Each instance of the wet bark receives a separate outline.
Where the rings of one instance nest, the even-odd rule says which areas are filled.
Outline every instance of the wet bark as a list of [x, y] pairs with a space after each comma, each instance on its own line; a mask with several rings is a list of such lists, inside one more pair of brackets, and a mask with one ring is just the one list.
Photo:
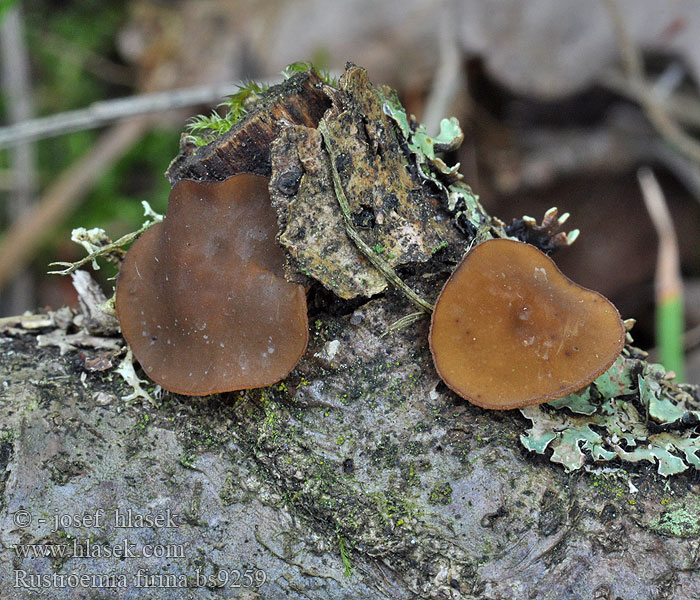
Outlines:
[[[122, 399], [132, 391], [112, 369], [94, 370], [100, 350], [65, 353], [37, 346], [37, 333], [55, 329], [55, 323], [35, 321], [32, 330], [17, 324], [0, 336], [0, 583], [8, 598], [242, 598], [355, 599], [362, 598], [569, 599], [700, 598], [700, 491], [697, 479], [686, 473], [667, 480], [648, 467], [638, 467], [635, 492], [626, 473], [564, 473], [562, 467], [525, 451], [518, 437], [530, 424], [516, 411], [492, 412], [470, 405], [447, 390], [435, 372], [428, 347], [426, 318], [391, 335], [383, 335], [395, 321], [416, 309], [391, 287], [372, 299], [341, 300], [316, 282], [310, 292], [310, 344], [300, 364], [286, 380], [268, 388], [200, 398], [163, 394], [149, 401]], [[408, 284], [432, 301], [446, 278], [451, 254], [458, 255], [467, 240], [455, 229], [448, 229], [445, 255], [412, 248], [402, 272]], [[424, 210], [443, 214], [429, 186], [417, 179], [411, 197]], [[199, 173], [194, 153], [170, 169], [173, 178]], [[202, 162], [217, 154], [210, 148], [201, 151]], [[372, 240], [384, 232], [359, 228]], [[281, 223], [287, 223], [288, 205], [279, 209]], [[42, 549], [55, 555], [21, 556]], [[330, 186], [309, 185], [314, 195]], [[114, 556], [126, 545], [127, 557]], [[347, 135], [368, 135], [350, 128]], [[321, 164], [305, 159], [295, 165]]]
[[234, 125], [231, 130], [213, 143], [198, 147], [188, 142], [186, 136], [182, 138], [181, 151], [168, 168], [166, 175], [172, 186], [181, 179], [208, 180], [222, 180], [236, 173], [248, 172], [271, 176], [270, 145], [286, 125], [294, 124], [315, 127], [324, 113], [330, 106], [330, 100], [323, 92], [321, 79], [312, 71], [296, 74], [286, 82], [268, 90], [263, 101], [258, 104], [247, 117]]

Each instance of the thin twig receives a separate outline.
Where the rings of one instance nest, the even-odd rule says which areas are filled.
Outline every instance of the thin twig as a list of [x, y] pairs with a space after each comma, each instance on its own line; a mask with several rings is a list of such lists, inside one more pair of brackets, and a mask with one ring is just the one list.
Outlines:
[[[692, 127], [700, 127], [700, 102], [696, 95], [676, 91], [662, 98], [658, 98], [660, 106], [666, 113], [679, 122]], [[652, 93], [649, 83], [633, 81], [626, 75], [617, 70], [611, 70], [602, 74], [597, 81], [602, 86], [641, 105], [644, 97]]]
[[[340, 207], [347, 235], [355, 244], [360, 251], [368, 260], [396, 289], [400, 291], [423, 312], [431, 313], [435, 308], [415, 293], [409, 286], [405, 284], [388, 263], [378, 256], [360, 236], [353, 224], [349, 206], [339, 174], [332, 159], [330, 162], [336, 198]], [[329, 134], [326, 124], [322, 121], [318, 127], [328, 148], [329, 146]]]
[[657, 297], [662, 298], [682, 294], [682, 279], [680, 273], [680, 262], [677, 237], [669, 209], [660, 186], [652, 171], [648, 168], [641, 168], [638, 172], [638, 178], [645, 204], [659, 239], [658, 262], [656, 279]]
[[686, 133], [664, 109], [663, 102], [658, 98], [653, 89], [646, 85], [641, 54], [629, 36], [619, 9], [615, 0], [606, 0], [616, 33], [626, 73], [629, 78], [639, 89], [645, 91], [638, 97], [642, 107], [648, 119], [657, 130], [659, 134], [680, 152], [700, 164], [700, 143], [694, 138]]
[[683, 328], [683, 288], [680, 265], [678, 242], [672, 219], [662, 189], [650, 169], [642, 168], [637, 173], [645, 204], [659, 238], [655, 282], [656, 310], [656, 335], [662, 361], [666, 368], [674, 370], [681, 381], [684, 375]]
[[437, 134], [440, 129], [441, 120], [446, 117], [465, 85], [461, 70], [462, 66], [462, 52], [458, 43], [454, 25], [456, 17], [452, 14], [453, 2], [444, 2], [440, 8], [440, 26], [438, 30], [439, 54], [439, 66], [434, 77], [422, 121], [429, 134]]
[[53, 262], [48, 266], [58, 266], [65, 267], [64, 269], [55, 271], [50, 271], [46, 274], [61, 275], [69, 275], [84, 265], [98, 258], [119, 250], [140, 236], [140, 235], [159, 221], [147, 221], [143, 226], [136, 231], [126, 234], [115, 241], [109, 243], [90, 253], [81, 259], [75, 262]]
[[400, 318], [391, 324], [387, 329], [380, 337], [384, 337], [388, 335], [392, 335], [411, 325], [427, 315], [426, 311], [417, 311], [419, 312], [410, 313]]
[[102, 135], [88, 153], [65, 171], [61, 175], [45, 193], [33, 209], [12, 225], [0, 240], [0, 288], [31, 259], [39, 245], [72, 211], [92, 185], [114, 161], [120, 157], [139, 140], [147, 128], [150, 121], [148, 117], [139, 117], [116, 125]]
[[[24, 38], [24, 30], [21, 3], [10, 9], [0, 25], [0, 34], [2, 50], [2, 78], [9, 120], [14, 123], [25, 121], [33, 116], [34, 111], [28, 50]], [[16, 147], [9, 157], [12, 176], [12, 185], [9, 191], [6, 215], [10, 225], [15, 222], [30, 209], [35, 199], [36, 187], [36, 152], [32, 142], [23, 142]], [[21, 313], [33, 304], [34, 282], [30, 272], [20, 272], [14, 279], [5, 299], [4, 309], [10, 313]]]
[[[22, 122], [15, 125], [0, 128], [0, 149], [10, 147], [23, 141], [43, 139], [69, 133], [99, 127], [126, 118], [215, 102], [226, 96], [237, 92], [244, 83], [223, 83], [144, 94], [114, 100], [95, 102], [86, 108]], [[263, 81], [262, 83], [276, 83]]]

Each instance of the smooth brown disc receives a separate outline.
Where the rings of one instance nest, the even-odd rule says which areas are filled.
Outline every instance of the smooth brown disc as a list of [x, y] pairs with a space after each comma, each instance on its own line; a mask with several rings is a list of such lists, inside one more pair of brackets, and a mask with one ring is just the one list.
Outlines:
[[585, 386], [611, 366], [624, 345], [625, 330], [616, 307], [600, 294], [577, 285], [560, 272], [552, 260], [533, 246], [511, 240], [497, 239], [484, 242], [469, 252], [446, 283], [438, 299], [431, 323], [430, 345], [437, 371], [448, 386], [460, 396], [484, 408], [509, 409], [540, 403], [564, 396]]
[[117, 314], [125, 337], [146, 373], [165, 389], [187, 395], [202, 395], [269, 385], [283, 378], [294, 368], [304, 351], [308, 340], [308, 326], [304, 288], [283, 279], [284, 255], [274, 240], [279, 227], [266, 190], [270, 179], [252, 174], [239, 174], [221, 182], [179, 181], [172, 190], [166, 220], [149, 229], [132, 245], [123, 263], [116, 290]]

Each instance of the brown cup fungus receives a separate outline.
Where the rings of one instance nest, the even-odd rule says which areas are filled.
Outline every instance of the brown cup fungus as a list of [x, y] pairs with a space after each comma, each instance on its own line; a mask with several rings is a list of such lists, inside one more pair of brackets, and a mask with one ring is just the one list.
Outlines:
[[116, 307], [123, 334], [148, 376], [167, 390], [188, 395], [201, 395], [266, 386], [281, 380], [293, 369], [304, 352], [308, 339], [308, 325], [304, 287], [285, 281], [283, 270], [284, 254], [274, 240], [279, 226], [268, 196], [268, 178], [250, 174], [239, 174], [221, 182], [180, 181], [171, 190], [166, 219], [146, 231], [132, 246], [126, 256], [116, 285]]
[[551, 259], [533, 246], [512, 240], [494, 239], [476, 246], [465, 257], [444, 286], [433, 313], [430, 334], [430, 345], [437, 371], [448, 386], [460, 396], [483, 408], [510, 409], [547, 402], [581, 389], [610, 367], [623, 348], [626, 333], [617, 309], [604, 296], [576, 284], [563, 275]]

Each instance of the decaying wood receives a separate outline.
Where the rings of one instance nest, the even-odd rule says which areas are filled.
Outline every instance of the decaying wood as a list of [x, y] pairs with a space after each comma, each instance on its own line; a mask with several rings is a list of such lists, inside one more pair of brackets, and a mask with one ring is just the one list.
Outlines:
[[263, 102], [246, 118], [234, 125], [230, 131], [210, 144], [198, 148], [183, 138], [181, 151], [168, 168], [166, 176], [172, 185], [181, 179], [210, 180], [222, 180], [236, 173], [249, 172], [269, 176], [271, 171], [270, 162], [270, 144], [279, 134], [285, 123], [315, 127], [330, 104], [328, 97], [323, 93], [321, 80], [314, 72], [310, 71], [293, 76], [284, 84], [272, 87], [267, 93]]
[[363, 242], [390, 267], [427, 262], [439, 249], [462, 242], [456, 230], [449, 225], [439, 209], [439, 195], [420, 180], [400, 146], [390, 118], [382, 109], [382, 100], [370, 85], [363, 69], [351, 66], [342, 79], [342, 89], [332, 92], [333, 104], [320, 121], [319, 128], [289, 125], [272, 144], [271, 154], [273, 179], [270, 187], [272, 203], [279, 215], [280, 229], [279, 240], [292, 259], [292, 273], [304, 273], [322, 283], [336, 295], [344, 299], [374, 295], [386, 289], [388, 280], [366, 259], [345, 233], [344, 219], [337, 201], [333, 172], [337, 173], [347, 199], [353, 225]]
[[[310, 306], [310, 346], [296, 370], [284, 381], [268, 388], [201, 398], [155, 393], [153, 404], [121, 400], [131, 390], [112, 372], [84, 368], [99, 352], [85, 347], [82, 356], [36, 346], [36, 332], [13, 320], [0, 339], [0, 585], [17, 599], [93, 597], [120, 598], [143, 595], [156, 599], [370, 599], [385, 598], [522, 599], [663, 598], [685, 600], [700, 597], [700, 487], [695, 476], [685, 474], [666, 480], [645, 466], [632, 473], [565, 473], [561, 467], [526, 452], [518, 438], [529, 424], [517, 411], [493, 412], [474, 407], [449, 392], [436, 375], [428, 347], [426, 319], [386, 337], [390, 325], [413, 310], [407, 299], [390, 288], [374, 299], [342, 301], [314, 284]], [[447, 276], [450, 262], [468, 241], [450, 229], [444, 253], [400, 267], [406, 283], [432, 301]], [[302, 170], [289, 189], [289, 210], [303, 179], [324, 161], [303, 155], [313, 147], [323, 148], [311, 122], [288, 130], [287, 147], [299, 154], [290, 161], [272, 161], [272, 181], [280, 181], [274, 165]], [[86, 590], [50, 582], [36, 593], [22, 587], [30, 574], [71, 575], [124, 574], [129, 590], [99, 586]], [[221, 156], [216, 143], [172, 166], [170, 178], [191, 175], [221, 178], [237, 158]], [[89, 544], [112, 548], [126, 540], [137, 549], [159, 543], [182, 549], [182, 556], [120, 558], [85, 556]], [[175, 526], [114, 527], [115, 511], [137, 514], [177, 514]], [[45, 543], [70, 547], [67, 557], [22, 558], [14, 547]], [[106, 514], [100, 527], [39, 520], [56, 515], [92, 514], [101, 508]], [[414, 201], [438, 209], [424, 182], [415, 181]], [[242, 585], [245, 569], [266, 573], [263, 586]], [[134, 588], [139, 570], [154, 577], [147, 591]], [[316, 197], [323, 186], [309, 176], [308, 197]], [[357, 175], [349, 165], [340, 172], [345, 183]], [[357, 225], [368, 241], [381, 232]], [[55, 319], [35, 320], [48, 334]], [[365, 201], [376, 223], [376, 197]], [[281, 222], [288, 222], [284, 202], [278, 200]], [[404, 147], [384, 149], [403, 155]]]

